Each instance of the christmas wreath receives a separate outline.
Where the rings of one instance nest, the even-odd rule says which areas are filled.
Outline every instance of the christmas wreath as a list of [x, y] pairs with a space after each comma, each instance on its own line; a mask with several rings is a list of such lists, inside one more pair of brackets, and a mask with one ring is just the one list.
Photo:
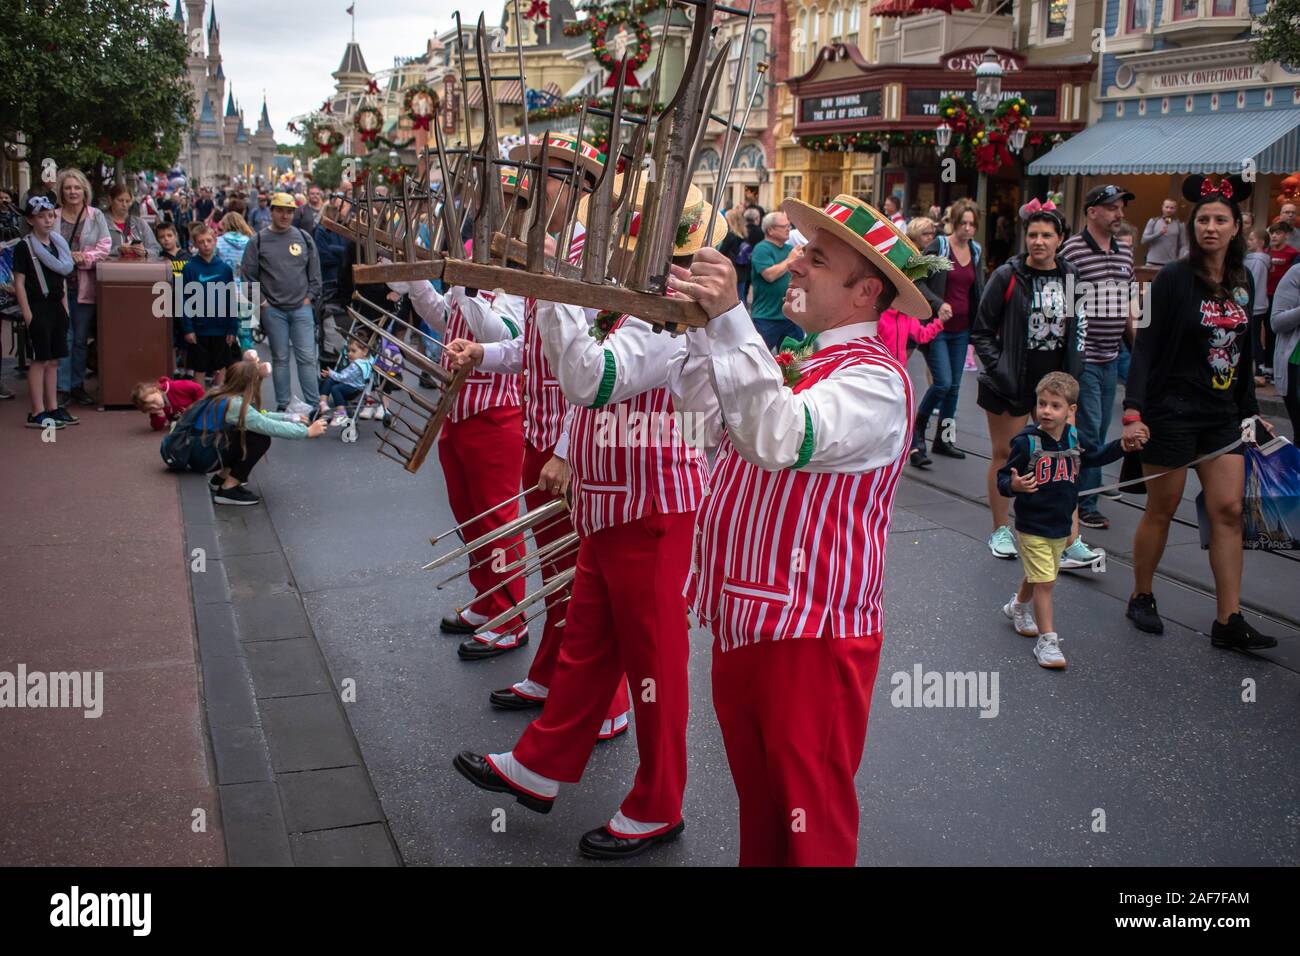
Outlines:
[[429, 130], [432, 119], [437, 113], [439, 99], [436, 92], [427, 84], [419, 83], [407, 89], [404, 96], [403, 105], [404, 114], [411, 119], [414, 130]]
[[353, 124], [367, 148], [373, 149], [377, 144], [383, 122], [383, 114], [377, 107], [366, 105], [359, 108], [354, 115]]
[[331, 126], [323, 125], [313, 125], [310, 129], [310, 137], [317, 147], [320, 155], [329, 155], [344, 143], [344, 136], [339, 130]]
[[614, 75], [619, 60], [609, 48], [608, 34], [612, 28], [631, 29], [635, 36], [635, 53], [629, 42], [625, 87], [639, 87], [635, 74], [648, 60], [653, 42], [651, 32], [641, 15], [663, 5], [657, 0], [634, 4], [620, 3], [607, 7], [594, 7], [585, 19], [566, 25], [564, 34], [574, 36], [586, 31], [595, 59], [611, 75], [604, 86], [611, 89], [618, 81]]

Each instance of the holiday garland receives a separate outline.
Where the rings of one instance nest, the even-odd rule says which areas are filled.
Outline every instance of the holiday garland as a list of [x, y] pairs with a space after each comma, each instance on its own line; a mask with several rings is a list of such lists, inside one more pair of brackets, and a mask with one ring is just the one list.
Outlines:
[[[561, 100], [548, 106], [536, 108], [528, 111], [528, 119], [530, 123], [543, 122], [565, 118], [580, 113], [584, 98], [579, 96]], [[608, 100], [600, 100], [588, 96], [585, 100], [589, 109], [608, 109], [610, 104]], [[652, 109], [654, 113], [660, 113], [666, 108], [664, 103], [655, 103]]]
[[642, 16], [666, 5], [667, 0], [641, 0], [632, 3], [620, 2], [607, 6], [591, 5], [587, 18], [564, 25], [565, 36], [576, 36], [587, 33], [593, 54], [602, 67], [611, 75], [605, 86], [613, 87], [617, 78], [613, 76], [619, 61], [609, 49], [608, 34], [611, 28], [631, 28], [635, 36], [635, 53], [629, 43], [625, 84], [630, 87], [638, 86], [634, 73], [648, 62], [653, 42], [652, 35]]
[[353, 116], [353, 125], [360, 135], [363, 143], [369, 148], [373, 149], [377, 144], [383, 122], [383, 114], [379, 109], [371, 105], [366, 105], [359, 108]]

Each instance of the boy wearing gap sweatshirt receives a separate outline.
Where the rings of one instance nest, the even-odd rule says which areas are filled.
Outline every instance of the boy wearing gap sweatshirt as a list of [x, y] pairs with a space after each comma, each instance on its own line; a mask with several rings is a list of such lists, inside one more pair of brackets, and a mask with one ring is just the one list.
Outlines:
[[1038, 637], [1033, 653], [1042, 668], [1059, 669], [1067, 666], [1053, 622], [1052, 594], [1062, 551], [1070, 542], [1072, 516], [1078, 501], [1077, 481], [1081, 470], [1114, 462], [1127, 450], [1118, 439], [1097, 450], [1078, 448], [1076, 429], [1069, 422], [1076, 412], [1079, 392], [1078, 381], [1065, 372], [1050, 372], [1037, 383], [1036, 424], [1030, 423], [1012, 439], [1009, 457], [996, 476], [1001, 495], [1016, 498], [1015, 517], [1019, 554], [1025, 571], [1018, 591], [1002, 609], [1020, 635]]

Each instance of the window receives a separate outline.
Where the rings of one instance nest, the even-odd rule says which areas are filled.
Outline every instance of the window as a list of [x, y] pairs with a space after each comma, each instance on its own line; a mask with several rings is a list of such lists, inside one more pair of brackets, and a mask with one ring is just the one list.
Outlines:
[[1174, 0], [1173, 14], [1175, 20], [1180, 20], [1194, 18], [1198, 16], [1199, 8], [1199, 0]]
[[729, 44], [727, 60], [722, 79], [725, 91], [725, 100], [720, 100], [718, 104], [719, 109], [729, 107], [732, 100], [743, 95], [743, 91], [734, 88], [738, 70], [742, 47], [742, 38], [738, 35], [733, 35]]
[[1236, 0], [1214, 0], [1212, 12], [1214, 16], [1235, 16], [1237, 4]]
[[851, 194], [857, 198], [866, 201], [872, 201], [874, 174], [855, 173], [852, 177], [852, 185]]
[[1150, 28], [1152, 21], [1152, 14], [1153, 0], [1129, 0], [1128, 31], [1144, 31]]
[[789, 198], [802, 198], [803, 180], [802, 175], [785, 175], [782, 179], [782, 199]]
[[757, 85], [758, 91], [753, 100], [756, 117], [765, 105], [765, 75], [758, 72], [758, 64], [766, 61], [768, 55], [767, 50], [767, 36], [766, 31], [760, 29], [753, 32], [750, 40], [749, 65], [750, 71], [746, 89], [748, 94], [752, 94]]
[[808, 31], [809, 16], [807, 8], [802, 8], [799, 13], [798, 28], [803, 39], [803, 46], [801, 50], [795, 50], [799, 55], [800, 68], [801, 72], [806, 72], [809, 61], [808, 50], [810, 35]]
[[844, 12], [842, 7], [837, 4], [831, 9], [831, 29], [830, 38], [834, 41], [841, 41], [844, 29]]
[[1069, 0], [1046, 0], [1047, 14], [1045, 32], [1045, 37], [1049, 39], [1065, 37], [1066, 33], [1069, 10]]
[[849, 8], [848, 31], [844, 41], [850, 45], [856, 45], [858, 42], [858, 38], [860, 26], [860, 10], [859, 6], [856, 2]]
[[808, 49], [809, 64], [815, 59], [820, 47], [820, 15], [818, 9], [814, 6], [810, 12], [810, 29]]

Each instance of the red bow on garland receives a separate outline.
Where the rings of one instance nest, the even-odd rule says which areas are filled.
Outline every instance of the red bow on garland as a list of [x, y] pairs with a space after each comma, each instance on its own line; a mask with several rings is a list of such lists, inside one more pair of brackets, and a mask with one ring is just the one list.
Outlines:
[[549, 10], [547, 0], [531, 0], [530, 5], [523, 15], [526, 19], [538, 19], [542, 21], [546, 21], [550, 19]]
[[1216, 186], [1208, 176], [1201, 184], [1200, 192], [1202, 197], [1208, 196], [1213, 193], [1218, 193], [1226, 199], [1231, 199], [1233, 194], [1233, 188], [1231, 182], [1225, 179]]
[[372, 79], [368, 82], [367, 89], [367, 93], [372, 94], [380, 94], [380, 87], [376, 80]]
[[373, 148], [378, 136], [378, 130], [367, 130], [363, 129], [359, 131], [363, 143], [369, 148]]
[[430, 130], [430, 125], [432, 116], [428, 115], [422, 116], [417, 115], [412, 118], [414, 130]]

